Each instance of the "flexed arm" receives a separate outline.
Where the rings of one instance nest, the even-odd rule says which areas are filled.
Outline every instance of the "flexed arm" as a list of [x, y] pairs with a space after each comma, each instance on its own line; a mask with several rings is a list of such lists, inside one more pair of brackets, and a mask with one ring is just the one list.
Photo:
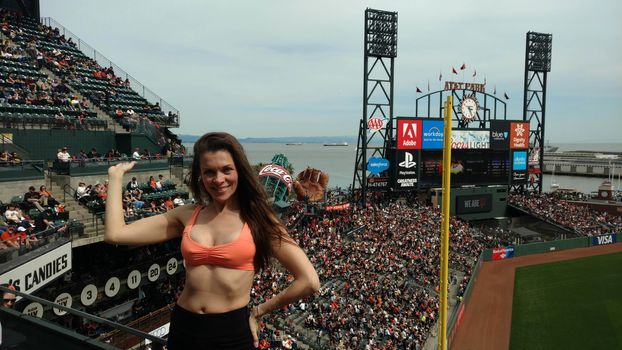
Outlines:
[[134, 167], [135, 162], [121, 163], [110, 167], [108, 173], [109, 177], [108, 194], [106, 201], [105, 222], [105, 241], [109, 243], [134, 245], [151, 244], [165, 241], [181, 235], [184, 226], [183, 222], [187, 212], [194, 208], [183, 208], [193, 206], [181, 206], [163, 214], [141, 219], [129, 225], [125, 224], [122, 204], [123, 180], [123, 175], [129, 171]]

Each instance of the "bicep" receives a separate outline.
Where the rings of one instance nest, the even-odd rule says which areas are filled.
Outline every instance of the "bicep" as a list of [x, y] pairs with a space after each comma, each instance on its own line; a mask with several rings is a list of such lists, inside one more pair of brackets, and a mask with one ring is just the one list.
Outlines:
[[184, 211], [175, 209], [168, 212], [138, 220], [130, 224], [124, 226], [120, 231], [114, 234], [115, 239], [109, 242], [110, 243], [129, 245], [141, 245], [158, 243], [172, 239], [181, 235], [184, 228], [182, 216]]

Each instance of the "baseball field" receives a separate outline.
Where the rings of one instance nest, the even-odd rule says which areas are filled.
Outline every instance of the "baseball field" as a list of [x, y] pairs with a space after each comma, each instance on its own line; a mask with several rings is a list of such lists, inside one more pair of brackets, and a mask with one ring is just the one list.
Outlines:
[[513, 301], [510, 346], [511, 350], [534, 349], [618, 349], [622, 347], [622, 253], [610, 254], [523, 267], [516, 269]]
[[452, 343], [450, 349], [469, 350], [530, 349], [622, 349], [622, 243], [573, 249], [523, 256], [497, 261], [483, 262]]

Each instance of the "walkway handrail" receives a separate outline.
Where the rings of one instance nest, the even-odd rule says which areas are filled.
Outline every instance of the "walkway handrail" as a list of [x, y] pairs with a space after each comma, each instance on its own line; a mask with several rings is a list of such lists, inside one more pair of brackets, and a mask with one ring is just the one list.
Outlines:
[[73, 315], [85, 318], [98, 323], [104, 324], [108, 326], [151, 341], [155, 344], [164, 345], [167, 341], [161, 338], [126, 326], [91, 314], [55, 303], [35, 296], [1, 286], [0, 287], [0, 292], [8, 292], [29, 300], [33, 301], [58, 309], [65, 311]]
[[67, 39], [71, 38], [76, 44], [78, 49], [88, 57], [93, 59], [103, 67], [113, 67], [116, 76], [130, 80], [130, 86], [141, 96], [153, 104], [158, 103], [162, 111], [166, 114], [171, 112], [179, 116], [179, 111], [152, 91], [146, 87], [124, 70], [122, 69], [77, 36], [56, 21], [50, 17], [42, 17], [40, 20], [41, 24], [51, 27], [58, 28], [60, 34], [65, 36]]

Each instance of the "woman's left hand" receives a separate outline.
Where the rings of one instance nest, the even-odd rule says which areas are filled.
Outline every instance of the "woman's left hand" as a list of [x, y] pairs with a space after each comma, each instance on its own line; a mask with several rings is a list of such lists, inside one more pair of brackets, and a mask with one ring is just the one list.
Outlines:
[[253, 307], [251, 310], [249, 318], [249, 324], [250, 328], [253, 338], [253, 343], [255, 348], [258, 348], [259, 344], [258, 337], [259, 330], [258, 319], [259, 319], [258, 314], [258, 307]]

